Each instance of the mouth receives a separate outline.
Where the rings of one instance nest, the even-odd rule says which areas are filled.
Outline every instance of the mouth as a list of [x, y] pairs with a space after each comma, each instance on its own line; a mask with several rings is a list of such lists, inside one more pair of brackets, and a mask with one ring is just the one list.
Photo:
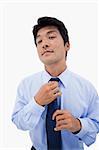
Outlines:
[[55, 52], [52, 50], [46, 50], [48, 51], [44, 51], [42, 54], [42, 55], [49, 54]]

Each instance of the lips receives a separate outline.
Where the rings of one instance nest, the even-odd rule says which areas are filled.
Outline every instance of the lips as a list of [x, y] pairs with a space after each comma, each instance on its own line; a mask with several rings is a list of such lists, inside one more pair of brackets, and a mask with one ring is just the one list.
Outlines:
[[47, 50], [43, 52], [42, 55], [46, 54], [47, 53], [53, 53], [55, 51], [51, 50]]

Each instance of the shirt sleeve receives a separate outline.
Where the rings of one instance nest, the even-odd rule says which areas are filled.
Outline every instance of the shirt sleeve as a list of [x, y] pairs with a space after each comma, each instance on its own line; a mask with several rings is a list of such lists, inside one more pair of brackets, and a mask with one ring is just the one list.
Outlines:
[[99, 98], [96, 91], [94, 90], [91, 91], [90, 101], [87, 114], [86, 117], [78, 118], [81, 122], [82, 126], [82, 128], [79, 133], [75, 135], [77, 137], [81, 140], [88, 146], [89, 146], [93, 143], [95, 142], [97, 133], [99, 132]]
[[41, 106], [35, 102], [37, 101], [34, 100], [34, 98], [26, 98], [26, 90], [24, 86], [23, 81], [19, 86], [17, 92], [16, 102], [15, 105], [14, 110], [12, 116], [12, 121], [17, 127], [18, 128], [22, 130], [30, 130], [34, 128], [38, 123], [41, 117], [43, 112], [44, 112], [45, 108], [46, 107]]

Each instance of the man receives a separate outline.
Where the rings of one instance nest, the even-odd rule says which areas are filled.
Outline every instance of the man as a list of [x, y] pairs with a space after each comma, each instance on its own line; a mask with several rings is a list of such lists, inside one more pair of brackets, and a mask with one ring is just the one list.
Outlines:
[[40, 72], [28, 77], [21, 82], [18, 88], [16, 102], [14, 110], [12, 117], [12, 121], [16, 124], [17, 128], [24, 130], [29, 130], [30, 135], [33, 145], [31, 149], [42, 150], [83, 150], [83, 142], [88, 146], [95, 142], [96, 136], [99, 131], [99, 98], [96, 91], [89, 81], [86, 80], [79, 76], [74, 73], [70, 72], [67, 68], [66, 62], [67, 54], [70, 48], [68, 33], [67, 29], [61, 21], [55, 18], [49, 17], [43, 17], [38, 19], [38, 24], [34, 26], [33, 31], [34, 39], [37, 49], [39, 57], [41, 61], [44, 65], [45, 71]]

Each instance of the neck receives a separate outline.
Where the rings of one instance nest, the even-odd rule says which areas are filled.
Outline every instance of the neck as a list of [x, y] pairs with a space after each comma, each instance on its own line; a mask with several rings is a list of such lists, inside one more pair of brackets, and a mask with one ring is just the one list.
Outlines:
[[64, 71], [67, 67], [66, 63], [63, 65], [59, 64], [61, 65], [58, 64], [58, 65], [55, 64], [47, 66], [45, 64], [45, 69], [51, 76], [55, 77], [59, 76], [63, 71], [64, 73]]

